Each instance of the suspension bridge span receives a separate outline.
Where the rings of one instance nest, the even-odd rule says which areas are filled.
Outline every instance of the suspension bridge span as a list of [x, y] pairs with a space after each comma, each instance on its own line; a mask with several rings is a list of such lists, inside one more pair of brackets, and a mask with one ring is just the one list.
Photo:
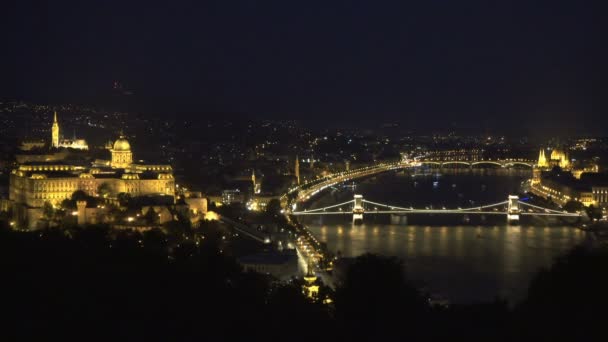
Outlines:
[[517, 221], [522, 216], [528, 215], [533, 216], [576, 217], [581, 217], [580, 213], [571, 213], [530, 204], [519, 200], [519, 196], [509, 195], [506, 201], [476, 207], [449, 209], [444, 208], [438, 209], [428, 208], [420, 209], [409, 207], [409, 208], [375, 202], [365, 200], [362, 195], [354, 195], [353, 200], [325, 207], [308, 210], [298, 211], [292, 211], [291, 215], [299, 216], [312, 215], [352, 215], [354, 223], [363, 219], [363, 215], [392, 214], [460, 214], [491, 215], [504, 215], [508, 222]]

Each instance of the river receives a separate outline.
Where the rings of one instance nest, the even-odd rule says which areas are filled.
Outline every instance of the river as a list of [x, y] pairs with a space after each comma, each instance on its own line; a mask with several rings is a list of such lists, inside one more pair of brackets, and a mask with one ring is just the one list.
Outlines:
[[[407, 223], [395, 224], [395, 219], [387, 215], [380, 216], [366, 215], [362, 225], [352, 225], [350, 217], [335, 216], [305, 217], [301, 219], [316, 237], [327, 244], [329, 249], [345, 257], [354, 257], [368, 252], [398, 257], [404, 261], [407, 276], [417, 285], [433, 293], [447, 297], [452, 303], [467, 303], [489, 301], [499, 296], [513, 303], [524, 297], [531, 278], [542, 267], [549, 267], [555, 257], [564, 253], [585, 239], [585, 233], [556, 219], [538, 219], [528, 217], [517, 225], [507, 225], [503, 215], [494, 215], [484, 218], [472, 215], [466, 219], [461, 215], [412, 216], [407, 218]], [[362, 194], [366, 200], [400, 206], [450, 208], [474, 206], [505, 201], [508, 194], [518, 194], [522, 180], [529, 178], [529, 171], [514, 170], [434, 171], [427, 171], [413, 175], [411, 171], [384, 174], [355, 183], [355, 188], [336, 187], [321, 194], [310, 203], [310, 208], [321, 207], [351, 199], [354, 193]]]

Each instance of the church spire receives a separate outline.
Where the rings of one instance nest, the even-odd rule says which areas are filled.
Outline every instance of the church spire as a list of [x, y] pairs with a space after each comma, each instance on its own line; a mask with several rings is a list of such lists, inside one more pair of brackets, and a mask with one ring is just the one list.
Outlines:
[[300, 156], [296, 155], [294, 171], [295, 171], [295, 175], [297, 182], [298, 185], [300, 185], [300, 170], [299, 161], [299, 157]]
[[52, 126], [52, 137], [51, 146], [55, 148], [58, 148], [59, 146], [59, 127], [57, 119], [57, 113], [58, 112], [54, 111], [54, 120]]
[[541, 148], [539, 153], [538, 164], [537, 162], [538, 167], [544, 167], [548, 166], [546, 158], [544, 149], [542, 148]]

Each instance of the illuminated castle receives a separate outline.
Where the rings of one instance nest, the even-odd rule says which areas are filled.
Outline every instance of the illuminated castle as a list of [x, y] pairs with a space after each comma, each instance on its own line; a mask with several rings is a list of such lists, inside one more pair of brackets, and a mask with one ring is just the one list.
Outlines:
[[[134, 163], [130, 143], [122, 136], [114, 142], [110, 150], [111, 160], [96, 160], [91, 164], [61, 161], [33, 162], [23, 162], [11, 172], [9, 182], [9, 198], [13, 203], [17, 219], [21, 222], [27, 222], [30, 228], [34, 227], [37, 221], [42, 217], [44, 204], [48, 203], [55, 207], [61, 205], [62, 201], [70, 198], [75, 191], [84, 191], [88, 196], [103, 197], [110, 201], [117, 199], [119, 194], [127, 194], [133, 197], [153, 195], [170, 196], [175, 196], [175, 182], [171, 165], [164, 164]], [[55, 117], [52, 128], [52, 147], [72, 147], [59, 140], [59, 126]]]
[[567, 152], [565, 152], [557, 148], [552, 150], [550, 157], [550, 159], [546, 159], [545, 150], [543, 149], [540, 150], [537, 165], [540, 168], [548, 168], [558, 166], [563, 169], [569, 169], [571, 166], [570, 161], [568, 157]]
[[51, 146], [54, 148], [69, 148], [83, 150], [88, 150], [88, 146], [87, 142], [83, 139], [78, 139], [74, 137], [73, 139], [60, 139], [60, 129], [59, 124], [57, 118], [57, 113], [55, 110], [54, 115], [54, 120], [52, 125], [51, 142]]

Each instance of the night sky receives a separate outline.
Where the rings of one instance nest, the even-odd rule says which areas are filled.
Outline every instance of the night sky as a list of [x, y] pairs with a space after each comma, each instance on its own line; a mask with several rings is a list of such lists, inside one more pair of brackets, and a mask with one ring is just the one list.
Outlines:
[[561, 132], [608, 133], [606, 107], [607, 52], [605, 6], [601, 1], [432, 1], [266, 1], [161, 1], [132, 2], [107, 0], [103, 1], [15, 1], [2, 18], [8, 38], [3, 43], [0, 97], [47, 103], [84, 103], [102, 106], [117, 104], [113, 81], [121, 82], [124, 94], [118, 102], [155, 115], [195, 115], [203, 117], [215, 113], [247, 115], [261, 118], [298, 119], [317, 125], [330, 124], [365, 125], [393, 121], [407, 127], [424, 128], [474, 127], [529, 132], [539, 128]]

